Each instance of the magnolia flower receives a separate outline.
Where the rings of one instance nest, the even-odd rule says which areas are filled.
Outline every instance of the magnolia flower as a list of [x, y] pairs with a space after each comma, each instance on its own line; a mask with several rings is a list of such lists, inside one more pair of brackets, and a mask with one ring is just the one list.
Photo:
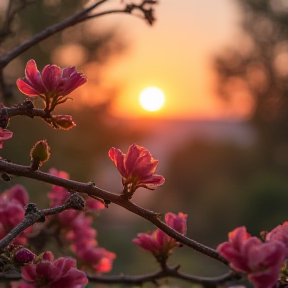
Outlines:
[[[30, 96], [38, 96], [42, 97], [45, 101], [46, 105], [46, 109], [53, 110], [57, 104], [61, 104], [68, 99], [63, 97], [65, 97], [77, 88], [87, 82], [87, 78], [84, 74], [77, 72], [75, 67], [70, 67], [62, 69], [55, 65], [46, 65], [40, 74], [39, 70], [38, 72], [36, 62], [32, 59], [27, 62], [25, 73], [25, 78], [19, 79], [16, 82], [19, 90], [26, 95]], [[51, 107], [48, 106], [51, 102]]]
[[[159, 229], [158, 229], [150, 233], [139, 233], [136, 238], [132, 240], [133, 243], [148, 251], [152, 252], [158, 261], [166, 261], [168, 257], [172, 254], [173, 248], [177, 247], [178, 245], [177, 241], [166, 234], [166, 233]], [[187, 218], [187, 214], [179, 213], [178, 215], [171, 213], [166, 213], [165, 220], [166, 224], [181, 234], [185, 234], [187, 226], [186, 224]]]
[[87, 278], [84, 272], [77, 269], [75, 259], [64, 257], [58, 259], [54, 261], [54, 255], [50, 252], [45, 252], [41, 261], [36, 264], [30, 264], [22, 267], [21, 272], [23, 279], [32, 284], [36, 283], [37, 287], [56, 288], [80, 288], [85, 286], [88, 282]]
[[122, 181], [124, 188], [123, 193], [128, 193], [133, 194], [137, 188], [142, 187], [153, 190], [158, 186], [162, 185], [165, 180], [163, 176], [154, 174], [156, 170], [159, 161], [153, 158], [148, 150], [135, 144], [134, 144], [129, 147], [127, 154], [123, 154], [120, 150], [113, 147], [109, 150], [108, 154], [110, 158], [114, 163], [118, 170], [122, 176]]
[[248, 274], [248, 279], [253, 283], [256, 288], [272, 288], [276, 284], [279, 277], [280, 271], [285, 259], [286, 251], [284, 244], [278, 241], [274, 241], [263, 243], [259, 238], [250, 236], [246, 231], [246, 227], [240, 227], [229, 233], [229, 242], [225, 242], [219, 245], [217, 249], [221, 256], [227, 260], [232, 268], [237, 271]]
[[13, 134], [13, 133], [7, 130], [3, 129], [0, 126], [0, 149], [3, 148], [3, 141], [7, 140], [11, 138], [12, 138]]

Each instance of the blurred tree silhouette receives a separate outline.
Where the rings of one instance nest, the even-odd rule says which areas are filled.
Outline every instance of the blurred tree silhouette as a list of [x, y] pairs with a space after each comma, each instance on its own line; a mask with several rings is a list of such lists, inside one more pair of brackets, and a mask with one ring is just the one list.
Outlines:
[[[4, 78], [0, 74], [4, 103], [12, 105], [25, 99], [25, 95], [19, 92], [15, 84], [16, 79], [23, 77], [26, 63], [29, 59], [35, 59], [40, 72], [45, 65], [53, 63], [62, 67], [76, 66], [78, 70], [83, 71], [89, 80], [79, 91], [72, 92], [73, 101], [67, 101], [62, 107], [55, 109], [62, 114], [71, 114], [77, 126], [70, 131], [55, 131], [40, 119], [33, 120], [22, 117], [17, 117], [11, 121], [11, 129], [14, 133], [14, 137], [11, 141], [11, 145], [6, 147], [7, 157], [23, 164], [29, 162], [29, 152], [35, 142], [45, 138], [51, 147], [52, 151], [51, 159], [44, 168], [47, 172], [50, 166], [69, 172], [72, 178], [82, 181], [90, 181], [103, 164], [102, 160], [112, 146], [116, 146], [125, 141], [133, 134], [134, 141], [141, 134], [131, 130], [123, 121], [114, 119], [109, 113], [109, 107], [121, 87], [117, 87], [112, 82], [110, 88], [102, 85], [103, 72], [102, 68], [112, 56], [117, 56], [125, 50], [127, 46], [123, 37], [120, 38], [116, 29], [109, 30], [104, 27], [95, 27], [95, 22], [89, 21], [68, 28], [50, 37], [29, 49], [14, 60], [4, 69]], [[81, 10], [88, 1], [70, 0], [45, 0], [41, 1], [25, 0], [12, 0], [0, 2], [0, 31], [1, 55], [32, 37], [46, 28], [63, 20]], [[43, 188], [40, 183], [22, 179], [24, 185], [32, 192]], [[9, 187], [14, 183], [4, 183], [2, 189]], [[42, 105], [41, 101], [34, 100], [36, 106]], [[29, 137], [25, 137], [26, 133], [29, 126]], [[38, 193], [35, 197], [42, 198]]]
[[236, 98], [239, 105], [245, 105], [251, 109], [249, 122], [255, 127], [258, 134], [259, 146], [258, 154], [262, 157], [263, 165], [272, 165], [284, 168], [288, 167], [288, 61], [288, 8], [287, 1], [279, 0], [237, 0], [243, 12], [242, 26], [244, 33], [236, 42], [237, 48], [232, 48], [227, 50], [215, 59], [215, 65], [219, 78], [218, 86], [220, 95], [226, 100], [231, 101]]
[[[182, 211], [190, 216], [188, 223], [189, 234], [199, 241], [215, 247], [227, 237], [227, 231], [231, 231], [237, 227], [245, 225], [253, 235], [259, 235], [260, 231], [270, 229], [287, 219], [287, 211], [286, 204], [288, 184], [286, 175], [279, 173], [271, 168], [260, 165], [257, 151], [258, 147], [241, 147], [232, 142], [213, 142], [199, 138], [190, 141], [173, 154], [169, 164], [169, 168], [165, 175], [166, 179], [165, 201], [162, 201], [161, 207], [164, 211], [172, 207], [177, 211]], [[159, 209], [158, 204], [162, 196], [156, 194], [155, 207]]]

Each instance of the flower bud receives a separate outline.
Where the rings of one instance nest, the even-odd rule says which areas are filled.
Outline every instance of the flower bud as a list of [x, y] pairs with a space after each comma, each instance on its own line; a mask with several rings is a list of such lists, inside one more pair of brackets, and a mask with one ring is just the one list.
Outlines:
[[14, 260], [18, 263], [24, 265], [22, 264], [26, 264], [32, 261], [36, 256], [36, 255], [29, 250], [25, 248], [23, 248], [19, 250], [14, 254]]
[[52, 120], [55, 127], [64, 130], [69, 130], [76, 126], [76, 125], [72, 120], [72, 116], [68, 115], [55, 115], [57, 116], [53, 116], [53, 120]]
[[46, 140], [41, 140], [36, 143], [31, 150], [30, 155], [32, 163], [31, 168], [32, 166], [32, 169], [36, 170], [44, 163], [49, 160], [50, 154], [50, 148], [47, 143]]

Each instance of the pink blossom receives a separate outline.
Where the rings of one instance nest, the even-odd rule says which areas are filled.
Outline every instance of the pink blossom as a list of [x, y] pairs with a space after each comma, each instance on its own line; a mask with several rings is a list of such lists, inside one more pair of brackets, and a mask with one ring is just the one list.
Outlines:
[[288, 257], [288, 221], [287, 221], [282, 224], [284, 225], [279, 225], [266, 235], [266, 241], [278, 241], [284, 244], [286, 248], [286, 257]]
[[97, 247], [98, 244], [95, 238], [96, 238], [97, 234], [96, 230], [91, 227], [93, 220], [91, 217], [84, 216], [83, 213], [76, 217], [72, 222], [70, 229], [66, 235], [66, 239], [70, 241], [72, 250], [76, 256], [83, 264], [88, 265], [94, 269], [98, 273], [109, 272], [112, 268], [113, 261], [116, 257], [114, 253], [108, 251], [103, 248]]
[[50, 252], [45, 252], [41, 261], [36, 264], [30, 264], [22, 267], [22, 275], [23, 279], [29, 283], [35, 284], [37, 287], [50, 288], [79, 288], [83, 287], [87, 284], [88, 280], [84, 272], [77, 269], [75, 259], [64, 257], [54, 260], [54, 255]]
[[13, 133], [7, 130], [3, 129], [0, 126], [0, 149], [3, 148], [3, 143], [4, 141], [9, 139], [12, 138], [13, 134]]
[[178, 232], [182, 234], [186, 234], [187, 224], [186, 225], [187, 219], [187, 214], [179, 213], [177, 215], [173, 213], [169, 212], [170, 213], [166, 213], [165, 217], [165, 221], [167, 224], [168, 225]]
[[115, 253], [110, 252], [103, 248], [95, 247], [84, 248], [79, 248], [76, 254], [78, 259], [84, 263], [90, 265], [97, 273], [101, 273], [110, 272], [112, 268], [113, 261], [116, 257]]
[[[151, 233], [139, 233], [136, 238], [132, 240], [133, 243], [139, 246], [148, 251], [152, 252], [154, 256], [158, 259], [161, 257], [161, 259], [167, 259], [172, 253], [173, 248], [177, 247], [178, 245], [177, 241], [169, 236], [161, 230], [157, 229]], [[165, 218], [165, 222], [172, 228], [178, 232], [182, 234], [186, 234], [186, 224], [187, 214], [179, 213], [178, 215], [171, 213], [166, 213]]]
[[[48, 193], [48, 197], [51, 201], [50, 203], [50, 207], [54, 207], [62, 205], [67, 201], [70, 195], [70, 193], [64, 188], [59, 186], [53, 185], [52, 186], [52, 191]], [[57, 169], [53, 168], [52, 167], [49, 171], [49, 173], [57, 177], [65, 179], [69, 179], [69, 174], [64, 171], [58, 171]]]
[[[115, 254], [107, 251], [103, 248], [96, 247], [98, 244], [96, 239], [97, 233], [95, 229], [91, 227], [93, 221], [92, 217], [88, 216], [84, 211], [78, 211], [70, 209], [53, 216], [57, 218], [57, 223], [60, 227], [62, 239], [66, 244], [70, 245], [71, 250], [74, 252], [77, 258], [81, 260], [83, 264], [91, 266], [97, 273], [108, 272], [111, 270], [114, 257], [115, 259]], [[61, 187], [53, 185], [52, 190], [48, 195], [48, 196], [51, 201], [50, 206], [53, 207], [64, 204], [68, 200], [70, 193], [65, 189]], [[100, 202], [94, 199], [87, 197], [86, 204], [87, 210], [96, 211], [104, 208], [104, 205]], [[49, 173], [61, 178], [69, 179], [69, 175], [65, 172], [54, 169], [50, 169]]]
[[[28, 194], [24, 188], [19, 185], [17, 185], [8, 190], [3, 192], [0, 196], [0, 237], [3, 238], [7, 234], [20, 222], [24, 219], [25, 215], [25, 211], [24, 207], [28, 204]], [[33, 229], [31, 227], [27, 229], [14, 240], [14, 243], [21, 244], [26, 244], [27, 238], [26, 240], [27, 234]]]
[[25, 78], [19, 79], [16, 82], [19, 90], [26, 95], [30, 96], [41, 96], [45, 101], [48, 106], [50, 102], [53, 102], [54, 107], [58, 104], [65, 102], [63, 98], [69, 94], [77, 88], [87, 82], [87, 78], [84, 74], [77, 72], [75, 67], [70, 67], [62, 69], [55, 65], [46, 65], [40, 74], [39, 70], [38, 72], [36, 62], [32, 59], [27, 62], [25, 73]]
[[134, 144], [129, 147], [127, 154], [123, 154], [120, 150], [113, 147], [109, 150], [108, 154], [110, 158], [114, 163], [118, 170], [122, 176], [122, 182], [124, 187], [124, 191], [133, 194], [137, 188], [142, 187], [153, 190], [158, 186], [162, 185], [165, 180], [163, 176], [154, 174], [156, 170], [159, 161], [153, 158], [148, 150], [135, 144]]
[[225, 242], [219, 245], [217, 249], [221, 256], [228, 260], [231, 267], [237, 271], [248, 274], [248, 279], [258, 288], [272, 288], [276, 283], [278, 279], [281, 267], [283, 265], [285, 258], [285, 246], [281, 243], [277, 241], [263, 243], [259, 238], [250, 236], [246, 231], [246, 227], [240, 227], [229, 233], [229, 242]]
[[[70, 195], [70, 191], [69, 193], [65, 188], [59, 186], [53, 185], [52, 186], [52, 191], [48, 193], [48, 197], [50, 200], [50, 207], [55, 207], [61, 205], [63, 205], [68, 199]], [[89, 196], [86, 200], [86, 206], [88, 210], [92, 211], [96, 211], [101, 210], [105, 208], [104, 204], [99, 201], [94, 199], [90, 197]], [[69, 174], [64, 171], [59, 171], [54, 168], [49, 169], [49, 173], [60, 178], [66, 179], [70, 179]], [[69, 211], [64, 211], [67, 212]]]
[[105, 209], [105, 205], [99, 201], [90, 197], [89, 196], [86, 200], [86, 208], [91, 211], [97, 211]]
[[80, 214], [71, 222], [70, 227], [69, 225], [70, 230], [66, 236], [70, 241], [72, 244], [71, 246], [73, 251], [77, 254], [77, 251], [82, 249], [86, 249], [88, 247], [93, 247], [97, 245], [98, 244], [95, 238], [96, 238], [97, 234], [96, 230], [91, 227], [93, 221], [92, 217], [88, 217], [82, 214]]

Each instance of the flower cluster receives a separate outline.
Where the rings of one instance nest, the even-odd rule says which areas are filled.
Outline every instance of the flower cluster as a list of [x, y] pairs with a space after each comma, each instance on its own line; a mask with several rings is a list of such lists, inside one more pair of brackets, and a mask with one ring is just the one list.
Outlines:
[[[84, 265], [88, 267], [92, 267], [95, 271], [101, 273], [110, 271], [112, 267], [112, 263], [115, 258], [115, 254], [97, 246], [98, 244], [95, 238], [97, 234], [96, 230], [91, 227], [93, 220], [87, 213], [70, 209], [54, 216], [58, 220], [56, 222], [62, 232], [62, 237], [64, 242], [69, 243], [72, 250], [76, 256], [82, 263]], [[70, 193], [65, 189], [61, 187], [53, 185], [52, 190], [48, 195], [50, 201], [50, 208], [64, 204], [68, 200]], [[104, 205], [100, 202], [91, 198], [86, 198], [86, 204], [87, 212], [98, 211], [104, 208]], [[62, 178], [69, 179], [69, 175], [63, 171], [58, 171], [55, 169], [51, 169], [50, 173]]]
[[123, 190], [123, 194], [127, 194], [130, 199], [137, 188], [142, 187], [153, 190], [158, 186], [162, 185], [165, 180], [163, 176], [154, 174], [156, 170], [159, 161], [154, 159], [151, 155], [149, 151], [142, 147], [134, 144], [129, 147], [127, 154], [123, 154], [120, 150], [113, 147], [109, 150], [108, 154], [110, 158], [114, 163], [118, 170], [122, 176]]
[[268, 233], [267, 232], [265, 238], [266, 240], [267, 241], [278, 241], [284, 244], [286, 248], [286, 258], [288, 258], [288, 223], [287, 221], [282, 224], [284, 225], [279, 225]]
[[25, 78], [16, 80], [16, 83], [20, 91], [26, 95], [31, 97], [35, 96], [39, 96], [45, 101], [46, 107], [45, 106], [46, 111], [53, 111], [56, 105], [63, 103], [69, 98], [65, 97], [72, 92], [80, 86], [87, 82], [87, 78], [84, 74], [77, 72], [75, 67], [70, 67], [62, 69], [55, 65], [46, 65], [40, 74], [39, 70], [38, 72], [36, 62], [32, 59], [27, 62], [25, 73]]
[[276, 228], [267, 234], [264, 244], [258, 237], [253, 237], [247, 232], [245, 227], [240, 227], [229, 233], [229, 242], [225, 242], [219, 245], [217, 249], [221, 256], [230, 262], [230, 267], [239, 272], [247, 274], [249, 280], [253, 283], [256, 288], [273, 288], [280, 276], [280, 271], [284, 264], [284, 261], [287, 256], [287, 242], [288, 236], [287, 224]]
[[[17, 185], [8, 190], [3, 192], [0, 196], [0, 239], [7, 235], [10, 231], [13, 228], [20, 222], [24, 219], [25, 215], [25, 207], [28, 203], [28, 194], [24, 188], [19, 185]], [[33, 228], [30, 227], [21, 234], [16, 238], [12, 241], [17, 244], [22, 244], [23, 246], [27, 241], [27, 237]]]
[[[175, 239], [172, 238], [165, 233], [161, 229], [157, 229], [151, 233], [139, 233], [136, 238], [132, 240], [133, 243], [152, 253], [157, 260], [161, 263], [165, 263], [170, 255], [172, 254], [174, 248], [178, 246], [178, 244]], [[187, 226], [186, 221], [187, 223], [187, 214], [179, 213], [178, 215], [171, 213], [167, 213], [165, 216], [165, 223], [178, 232], [182, 234], [186, 233]]]
[[25, 281], [21, 281], [21, 284], [17, 283], [12, 287], [19, 288], [36, 288], [40, 287], [45, 288], [80, 288], [85, 286], [88, 281], [85, 273], [81, 271], [76, 268], [76, 263], [75, 259], [64, 257], [54, 260], [54, 255], [50, 252], [44, 252], [41, 259], [37, 259], [34, 263], [22, 267], [21, 271], [22, 277]]

